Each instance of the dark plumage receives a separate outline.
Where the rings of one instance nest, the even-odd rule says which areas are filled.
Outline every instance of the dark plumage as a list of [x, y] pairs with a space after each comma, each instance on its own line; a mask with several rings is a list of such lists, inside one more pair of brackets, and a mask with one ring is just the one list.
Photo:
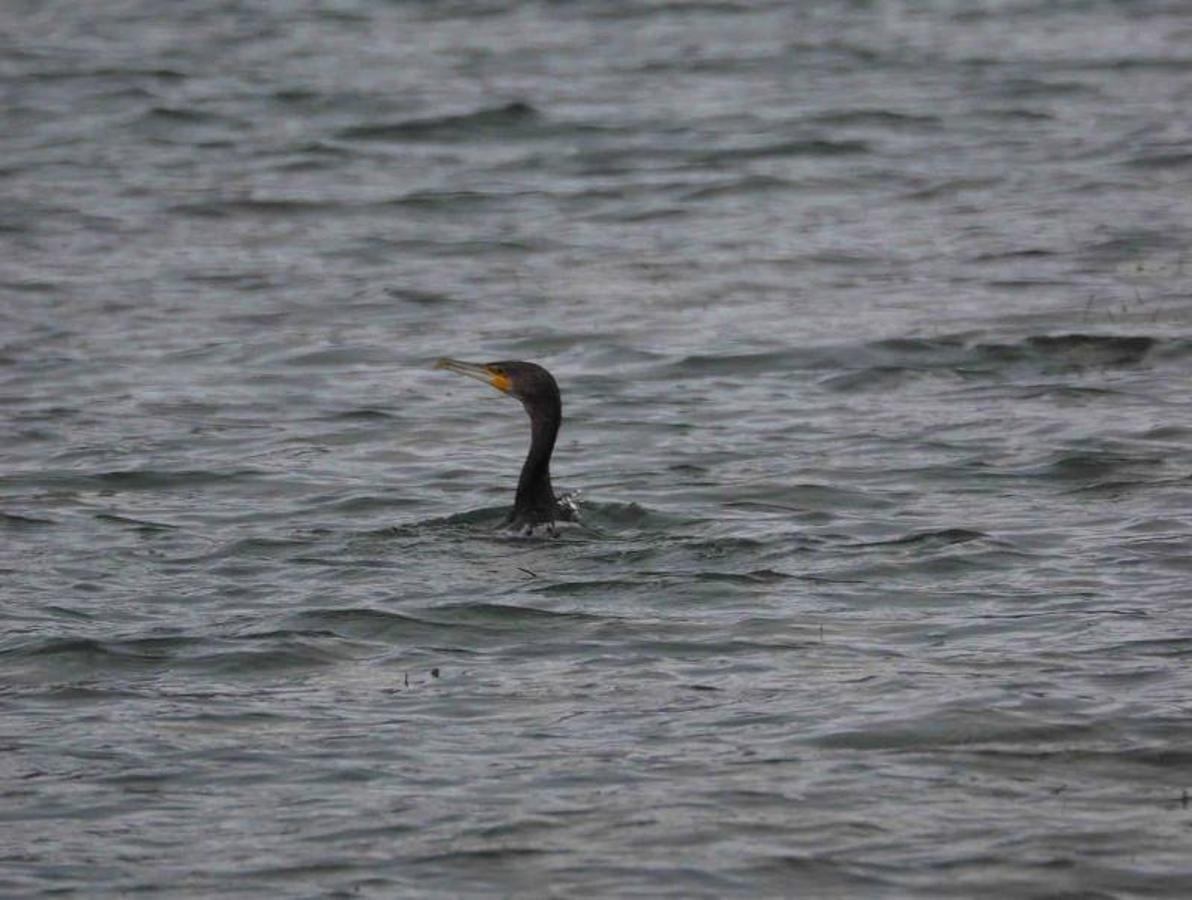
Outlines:
[[574, 508], [555, 496], [551, 482], [549, 465], [562, 419], [561, 399], [557, 384], [550, 372], [537, 364], [519, 361], [505, 361], [481, 364], [441, 358], [435, 366], [483, 381], [521, 401], [530, 419], [531, 427], [531, 443], [519, 477], [514, 505], [506, 526], [522, 531], [530, 531], [539, 525], [553, 529], [554, 522], [574, 520]]

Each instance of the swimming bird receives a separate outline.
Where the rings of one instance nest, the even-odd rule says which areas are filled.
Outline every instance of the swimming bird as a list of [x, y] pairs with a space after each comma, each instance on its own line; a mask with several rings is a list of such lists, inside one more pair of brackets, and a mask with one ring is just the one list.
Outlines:
[[514, 504], [505, 526], [518, 532], [531, 533], [542, 525], [551, 533], [555, 533], [555, 522], [575, 520], [575, 507], [569, 500], [556, 497], [551, 484], [549, 465], [562, 419], [561, 397], [556, 381], [549, 371], [534, 363], [519, 361], [504, 361], [488, 363], [472, 363], [441, 357], [435, 364], [435, 369], [444, 369], [483, 381], [495, 388], [520, 400], [530, 419], [531, 443], [519, 477]]

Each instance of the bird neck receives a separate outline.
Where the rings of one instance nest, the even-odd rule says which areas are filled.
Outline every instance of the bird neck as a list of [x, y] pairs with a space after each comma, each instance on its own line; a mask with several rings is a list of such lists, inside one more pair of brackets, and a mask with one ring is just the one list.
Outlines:
[[561, 404], [556, 397], [551, 403], [526, 407], [531, 423], [531, 444], [520, 474], [514, 506], [514, 517], [533, 512], [549, 514], [551, 518], [557, 502], [551, 484], [549, 464], [561, 422]]

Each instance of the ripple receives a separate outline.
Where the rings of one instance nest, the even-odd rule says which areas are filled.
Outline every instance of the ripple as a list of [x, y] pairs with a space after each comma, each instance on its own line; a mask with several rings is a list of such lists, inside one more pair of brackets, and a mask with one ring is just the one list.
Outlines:
[[502, 106], [486, 108], [467, 113], [408, 120], [392, 123], [353, 126], [342, 130], [338, 136], [351, 140], [396, 141], [453, 139], [464, 140], [481, 135], [522, 133], [543, 120], [539, 111], [529, 104], [521, 101], [513, 101]]
[[27, 516], [19, 514], [4, 512], [0, 512], [0, 525], [16, 529], [36, 528], [55, 524], [54, 520], [40, 517]]
[[991, 541], [990, 536], [980, 531], [961, 528], [950, 528], [946, 529], [917, 532], [893, 539], [868, 543], [860, 546], [945, 546], [968, 543], [974, 541]]
[[805, 140], [784, 141], [754, 146], [743, 146], [719, 148], [701, 153], [694, 158], [697, 162], [708, 164], [716, 164], [749, 160], [761, 160], [769, 158], [782, 158], [804, 156], [814, 156], [831, 157], [863, 155], [871, 152], [867, 142], [856, 140], [805, 139]]
[[1025, 744], [1037, 747], [1061, 745], [1078, 740], [1094, 730], [1094, 726], [1081, 723], [1054, 722], [1041, 724], [1033, 717], [1027, 717], [1003, 711], [977, 710], [956, 710], [943, 715], [934, 715], [926, 720], [911, 718], [894, 718], [856, 730], [836, 732], [811, 738], [810, 742], [818, 746], [857, 749], [891, 749], [908, 750], [947, 747], [963, 747], [986, 744]]

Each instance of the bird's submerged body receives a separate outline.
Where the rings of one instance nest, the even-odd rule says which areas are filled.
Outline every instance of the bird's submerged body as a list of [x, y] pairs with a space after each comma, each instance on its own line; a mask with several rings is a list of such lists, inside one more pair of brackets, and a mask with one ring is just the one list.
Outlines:
[[521, 401], [529, 417], [531, 426], [531, 444], [520, 473], [513, 506], [505, 525], [508, 531], [519, 534], [556, 533], [558, 523], [576, 521], [576, 507], [569, 497], [560, 498], [555, 495], [550, 476], [550, 463], [562, 420], [562, 405], [557, 383], [548, 370], [534, 363], [511, 361], [478, 364], [443, 358], [436, 363], [436, 368], [442, 368], [484, 381]]

